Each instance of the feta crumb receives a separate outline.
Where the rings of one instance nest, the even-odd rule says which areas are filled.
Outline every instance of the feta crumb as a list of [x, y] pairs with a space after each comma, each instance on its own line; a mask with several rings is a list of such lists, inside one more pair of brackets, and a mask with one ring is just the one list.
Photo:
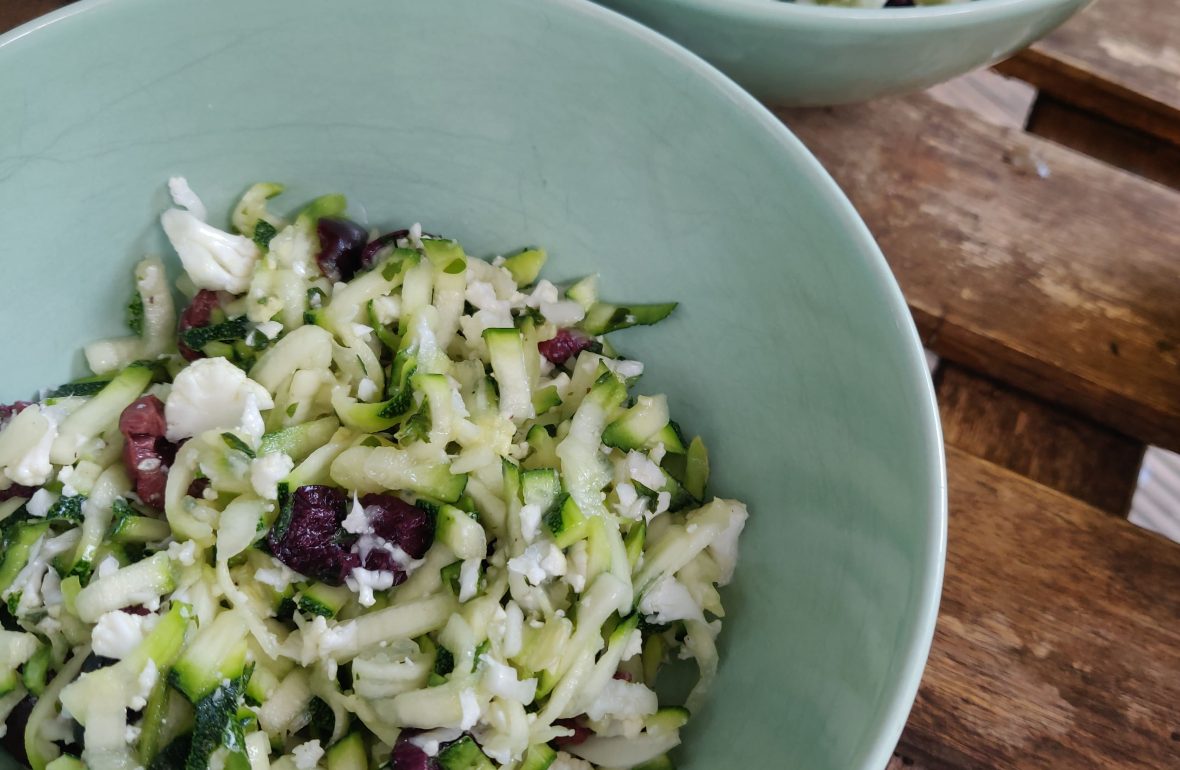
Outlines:
[[481, 715], [481, 710], [474, 689], [465, 689], [460, 694], [460, 702], [462, 714], [460, 729], [464, 730], [468, 730], [475, 726]]
[[304, 743], [294, 748], [292, 752], [295, 766], [300, 770], [315, 770], [324, 753], [319, 740], [315, 739]]
[[279, 321], [269, 320], [255, 324], [255, 329], [260, 333], [268, 340], [273, 340], [283, 331], [283, 325]]
[[585, 310], [579, 303], [568, 300], [563, 300], [558, 302], [542, 303], [539, 308], [542, 315], [547, 321], [561, 327], [566, 327], [574, 325], [582, 321], [585, 316]]
[[141, 710], [146, 706], [147, 701], [159, 678], [159, 672], [154, 660], [149, 657], [142, 671], [135, 682], [136, 688], [127, 704], [131, 710]]
[[382, 296], [373, 300], [373, 307], [378, 323], [384, 326], [389, 325], [400, 318], [400, 302], [398, 297], [390, 296]]
[[117, 559], [111, 555], [107, 555], [97, 566], [94, 573], [96, 578], [100, 579], [112, 574], [120, 569], [120, 565]]
[[38, 518], [44, 518], [50, 509], [56, 501], [56, 496], [42, 487], [35, 492], [26, 504], [26, 509], [29, 515]]
[[701, 609], [685, 586], [672, 576], [665, 576], [656, 582], [642, 598], [639, 604], [639, 611], [652, 622], [658, 624], [666, 624], [678, 620], [696, 619], [703, 620], [703, 614]]
[[594, 721], [600, 721], [608, 717], [620, 719], [648, 716], [657, 712], [658, 700], [655, 692], [642, 683], [634, 683], [612, 678], [586, 709], [587, 716]]
[[15, 483], [31, 487], [40, 486], [47, 481], [52, 471], [50, 456], [51, 449], [58, 436], [58, 427], [66, 412], [59, 407], [48, 407], [33, 405], [28, 407], [9, 421], [9, 428], [18, 422], [32, 424], [41, 431], [40, 438], [20, 457], [12, 461], [5, 469], [5, 474]]
[[293, 582], [304, 580], [303, 576], [276, 560], [272, 559], [274, 567], [257, 569], [254, 574], [255, 580], [266, 585], [270, 586], [280, 593], [285, 592]]
[[352, 323], [351, 328], [354, 335], [362, 341], [367, 341], [373, 332], [373, 328], [367, 325], [358, 323]]
[[655, 510], [652, 512], [652, 516], [668, 511], [671, 501], [671, 493], [664, 491], [660, 491], [657, 496], [657, 502]]
[[250, 475], [251, 485], [256, 493], [265, 500], [277, 500], [277, 484], [292, 471], [295, 465], [294, 460], [283, 452], [272, 452], [258, 457], [251, 462]]
[[354, 490], [351, 510], [342, 523], [344, 530], [352, 534], [371, 534], [373, 531], [364, 507], [360, 504], [358, 495]]
[[459, 578], [460, 590], [458, 598], [461, 603], [466, 602], [473, 598], [478, 593], [479, 568], [482, 561], [478, 558], [468, 559], [463, 561], [460, 567], [460, 574]]
[[[128, 725], [125, 729], [124, 736], [125, 742], [129, 744], [135, 744], [139, 739], [141, 732], [141, 727], [132, 725]], [[143, 705], [147, 705], [145, 700]]]
[[191, 212], [193, 216], [202, 221], [207, 220], [207, 211], [202, 201], [189, 185], [185, 177], [171, 177], [168, 181], [169, 192], [174, 204]]
[[602, 358], [602, 363], [619, 377], [626, 380], [636, 378], [642, 375], [644, 368], [642, 362], [630, 360]]
[[358, 399], [364, 402], [373, 402], [379, 394], [379, 390], [376, 384], [372, 379], [365, 377], [360, 382], [357, 387], [357, 393]]
[[114, 659], [123, 659], [138, 647], [158, 620], [158, 615], [138, 615], [124, 612], [120, 610], [113, 610], [100, 616], [92, 632], [92, 648], [95, 654]]
[[738, 555], [738, 540], [748, 517], [746, 506], [741, 503], [731, 503], [731, 510], [729, 523], [725, 529], [715, 537], [708, 547], [709, 552], [720, 569], [719, 585], [725, 585], [729, 583], [733, 575]]
[[586, 761], [575, 757], [565, 752], [559, 751], [553, 763], [549, 766], [549, 770], [594, 770], [593, 765]]
[[254, 267], [260, 256], [260, 251], [250, 238], [229, 233], [209, 225], [190, 212], [177, 208], [170, 208], [161, 215], [160, 220], [165, 233], [179, 257], [186, 274], [197, 288], [243, 294], [249, 289]]
[[151, 472], [157, 470], [162, 466], [162, 462], [160, 458], [145, 458], [138, 463], [136, 467], [138, 471], [147, 472]]
[[649, 457], [651, 461], [658, 465], [660, 464], [666, 455], [667, 450], [663, 442], [658, 442], [655, 447], [649, 451]]
[[521, 650], [523, 646], [523, 612], [516, 602], [510, 600], [504, 608], [503, 630], [500, 642], [500, 648], [503, 655], [507, 658], [515, 657]]
[[540, 530], [541, 514], [541, 510], [539, 506], [534, 504], [527, 504], [522, 506], [519, 513], [521, 533], [525, 541], [529, 543], [533, 542], [537, 537]]
[[571, 546], [567, 572], [565, 579], [575, 593], [581, 594], [584, 590], [586, 585], [586, 577], [589, 566], [588, 552], [585, 541], [580, 541]]
[[375, 603], [374, 591], [380, 591], [387, 590], [393, 586], [394, 576], [392, 572], [376, 570], [368, 570], [357, 566], [351, 571], [345, 582], [349, 589], [357, 594], [359, 603], [364, 607], [372, 607]]
[[662, 489], [667, 484], [662, 470], [644, 454], [632, 449], [628, 454], [626, 460], [627, 471], [631, 479], [654, 491]]
[[247, 377], [243, 371], [222, 357], [199, 359], [191, 363], [177, 375], [165, 404], [166, 438], [172, 442], [191, 437], [209, 430], [243, 428], [251, 435], [258, 433], [262, 425], [260, 410], [273, 408], [273, 401], [269, 393], [263, 386]]
[[434, 757], [439, 753], [441, 744], [457, 740], [464, 732], [456, 728], [436, 728], [436, 729], [420, 733], [409, 738], [409, 742], [422, 750], [427, 756]]
[[624, 661], [629, 660], [642, 652], [642, 633], [636, 629], [629, 634], [620, 659]]
[[553, 542], [546, 541], [530, 545], [520, 556], [510, 559], [507, 565], [509, 571], [524, 576], [532, 585], [539, 586], [548, 578], [561, 576], [566, 573], [566, 560], [563, 553]]
[[185, 566], [191, 566], [196, 563], [196, 554], [197, 556], [196, 542], [189, 540], [182, 542], [173, 542], [168, 545], [167, 554], [170, 559]]

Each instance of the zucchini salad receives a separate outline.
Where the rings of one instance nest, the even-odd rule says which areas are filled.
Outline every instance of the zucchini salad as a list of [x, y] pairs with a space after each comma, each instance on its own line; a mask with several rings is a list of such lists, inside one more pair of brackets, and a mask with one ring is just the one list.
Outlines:
[[[381, 234], [348, 219], [342, 195], [319, 197], [289, 220], [269, 210], [280, 185], [255, 184], [232, 211], [230, 230], [210, 225], [205, 207], [183, 178], [173, 178], [161, 225], [184, 270], [174, 284], [156, 256], [136, 266], [126, 337], [97, 341], [84, 350], [94, 375], [41, 393], [37, 400], [0, 406], [0, 706], [6, 750], [35, 770], [207, 770], [572, 770], [673, 767], [670, 752], [714, 677], [722, 610], [717, 588], [731, 579], [747, 508], [738, 502], [707, 497], [707, 450], [672, 421], [665, 396], [632, 394], [644, 365], [619, 356], [605, 334], [666, 318], [676, 304], [614, 305], [599, 299], [596, 276], [560, 288], [539, 276], [547, 254], [537, 248], [488, 261], [469, 256], [458, 243], [411, 228]], [[654, 688], [662, 667], [679, 659], [700, 676], [685, 699], [667, 703]]]

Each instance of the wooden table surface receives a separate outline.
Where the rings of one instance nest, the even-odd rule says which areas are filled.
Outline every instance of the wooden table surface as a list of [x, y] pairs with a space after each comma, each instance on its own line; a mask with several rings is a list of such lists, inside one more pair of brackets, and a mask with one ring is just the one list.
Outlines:
[[[845, 108], [778, 111], [843, 186], [881, 243], [909, 302], [924, 341], [942, 360], [935, 375], [947, 445], [951, 513], [945, 587], [933, 650], [915, 707], [892, 764], [917, 770], [971, 770], [987, 768], [1180, 768], [1180, 547], [1125, 521], [1146, 443], [1180, 450], [1180, 162], [1180, 11], [1175, 0], [1102, 0], [1043, 41], [997, 68], [1020, 82], [987, 72], [916, 95]], [[0, 31], [59, 6], [58, 0], [0, 1]]]

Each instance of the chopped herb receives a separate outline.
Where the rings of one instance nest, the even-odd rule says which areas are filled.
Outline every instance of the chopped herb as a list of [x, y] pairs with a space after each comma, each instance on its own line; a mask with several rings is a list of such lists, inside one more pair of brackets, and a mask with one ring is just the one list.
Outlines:
[[241, 316], [213, 325], [193, 328], [180, 333], [181, 342], [193, 350], [200, 350], [210, 343], [215, 342], [230, 342], [244, 339], [249, 330], [245, 316]]
[[270, 242], [277, 233], [277, 229], [267, 221], [263, 220], [259, 220], [256, 224], [252, 238], [255, 244], [261, 249], [268, 249]]
[[142, 336], [143, 332], [145, 310], [142, 296], [137, 290], [126, 307], [126, 322], [131, 331], [138, 336]]
[[225, 432], [220, 435], [226, 444], [231, 450], [241, 452], [253, 460], [256, 456], [255, 451], [238, 436], [229, 432]]

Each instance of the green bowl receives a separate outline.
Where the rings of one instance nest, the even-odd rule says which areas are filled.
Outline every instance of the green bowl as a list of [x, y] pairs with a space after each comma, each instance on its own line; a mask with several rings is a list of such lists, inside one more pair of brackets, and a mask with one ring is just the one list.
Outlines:
[[340, 191], [376, 226], [421, 221], [426, 230], [449, 234], [480, 255], [543, 243], [559, 279], [599, 271], [605, 296], [625, 300], [679, 299], [683, 305], [666, 324], [619, 333], [618, 345], [649, 364], [642, 389], [668, 393], [675, 414], [710, 445], [717, 493], [748, 500], [751, 513], [736, 581], [727, 589], [720, 675], [710, 704], [692, 721], [678, 759], [685, 770], [740, 767], [880, 770], [907, 719], [931, 640], [941, 581], [945, 534], [945, 481], [938, 419], [921, 349], [905, 304], [875, 243], [844, 196], [801, 144], [755, 101], [693, 55], [621, 16], [580, 0], [355, 0], [344, 5], [310, 0], [86, 0], [0, 38], [0, 267], [0, 312], [10, 331], [0, 348], [4, 400], [14, 399], [78, 373], [83, 342], [119, 332], [134, 260], [165, 247], [156, 219], [167, 203], [165, 179], [183, 173], [219, 217], [253, 180], [281, 180], [291, 185], [278, 203], [293, 208], [321, 191]]
[[826, 105], [853, 102], [922, 89], [1007, 57], [1056, 28], [1092, 0], [979, 0], [965, 4], [875, 9], [799, 5], [781, 0], [596, 0], [654, 28], [703, 56], [765, 102], [781, 105]]

